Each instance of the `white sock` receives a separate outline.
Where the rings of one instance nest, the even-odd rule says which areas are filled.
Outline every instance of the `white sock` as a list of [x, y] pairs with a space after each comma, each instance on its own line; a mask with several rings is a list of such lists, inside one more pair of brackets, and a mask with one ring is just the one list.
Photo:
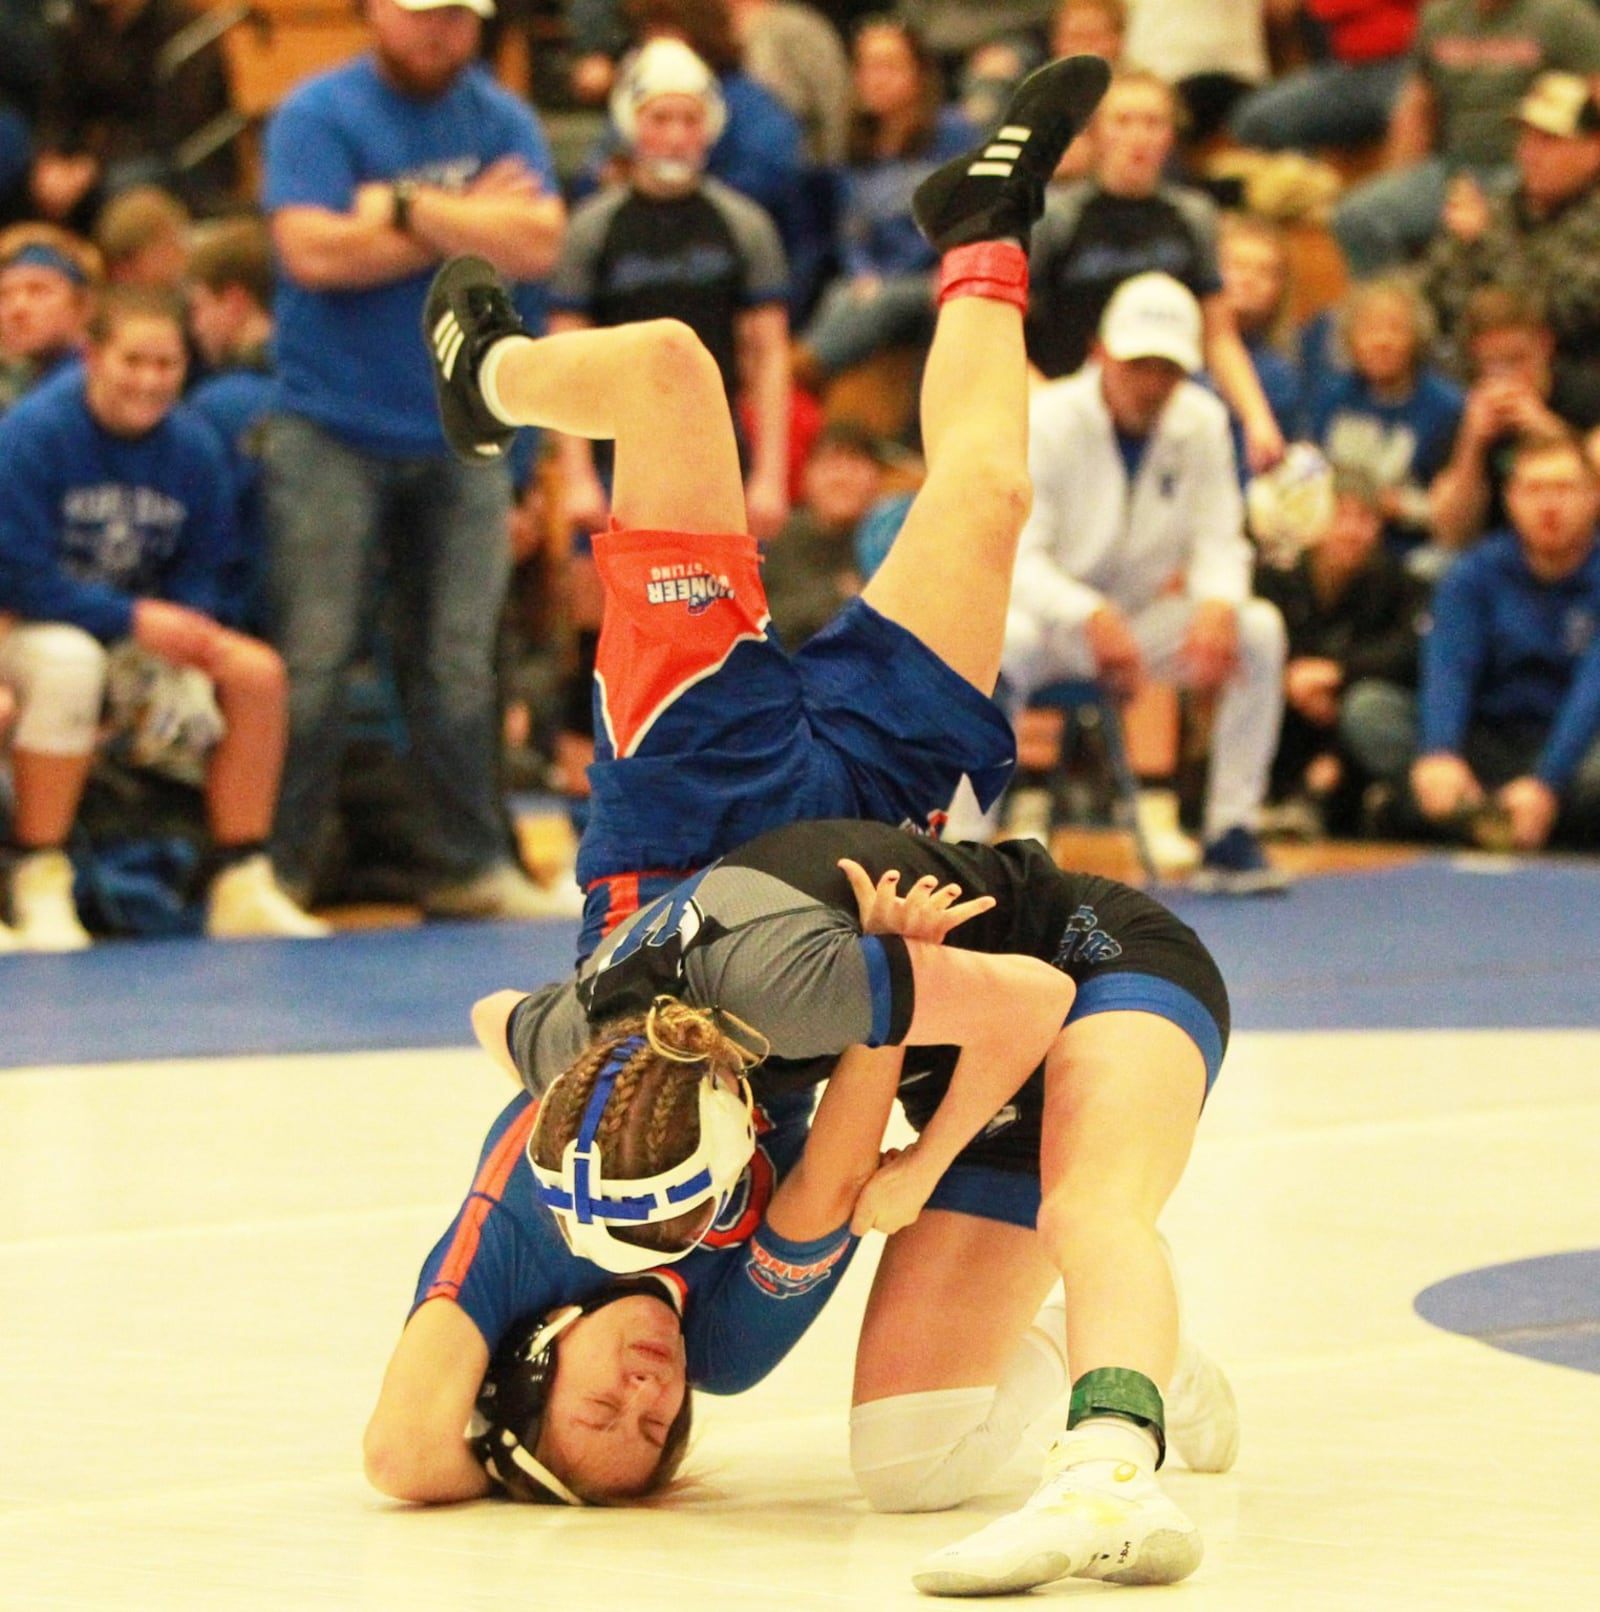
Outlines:
[[1102, 1460], [1131, 1463], [1146, 1473], [1154, 1473], [1159, 1453], [1159, 1447], [1154, 1431], [1120, 1416], [1109, 1415], [1087, 1417], [1065, 1435], [1063, 1442], [1071, 1445], [1074, 1464], [1087, 1460]]
[[506, 357], [520, 345], [529, 347], [533, 345], [531, 338], [523, 336], [507, 336], [496, 342], [490, 347], [480, 364], [477, 377], [477, 386], [486, 408], [497, 419], [510, 427], [530, 423], [512, 414], [500, 398], [498, 386], [498, 372]]

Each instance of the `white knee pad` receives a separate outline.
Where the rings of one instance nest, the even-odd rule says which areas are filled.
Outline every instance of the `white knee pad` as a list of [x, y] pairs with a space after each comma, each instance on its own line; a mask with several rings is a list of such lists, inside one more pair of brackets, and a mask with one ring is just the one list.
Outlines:
[[989, 1387], [910, 1393], [853, 1407], [850, 1420], [852, 1469], [865, 1498], [875, 1511], [894, 1512], [941, 1510], [960, 1503], [994, 1467], [985, 1459], [985, 1423], [996, 1393]]
[[0, 678], [15, 690], [20, 710], [14, 741], [18, 750], [45, 755], [79, 756], [91, 753], [96, 743], [104, 693], [108, 652], [95, 638], [78, 627], [59, 623], [32, 623], [15, 626], [0, 645]]
[[1018, 1344], [995, 1387], [958, 1388], [902, 1395], [854, 1407], [851, 1414], [851, 1455], [853, 1471], [866, 1499], [875, 1510], [892, 1512], [947, 1510], [979, 1492], [1020, 1447], [1027, 1428], [1059, 1398], [1067, 1386], [1063, 1353], [1036, 1323]]

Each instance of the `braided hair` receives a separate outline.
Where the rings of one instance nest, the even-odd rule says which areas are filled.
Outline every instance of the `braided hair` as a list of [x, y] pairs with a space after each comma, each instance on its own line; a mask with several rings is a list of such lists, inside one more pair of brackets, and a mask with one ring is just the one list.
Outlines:
[[[621, 1068], [595, 1137], [608, 1180], [659, 1174], [688, 1157], [699, 1144], [699, 1089], [708, 1073], [736, 1078], [766, 1055], [764, 1038], [737, 1020], [660, 995], [645, 1014], [613, 1022], [544, 1094], [530, 1147], [532, 1159], [543, 1168], [559, 1169], [565, 1149], [578, 1135], [595, 1081], [618, 1047], [632, 1036], [640, 1045]], [[675, 1217], [612, 1231], [614, 1236], [643, 1247], [670, 1251], [682, 1249], [704, 1233], [708, 1206], [702, 1203]], [[759, 1053], [729, 1034], [720, 1022], [725, 1018], [761, 1045]]]

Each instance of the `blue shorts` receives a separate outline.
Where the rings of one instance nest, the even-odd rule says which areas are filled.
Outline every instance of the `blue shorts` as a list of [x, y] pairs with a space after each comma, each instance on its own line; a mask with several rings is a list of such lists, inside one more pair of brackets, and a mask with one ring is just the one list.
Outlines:
[[767, 830], [796, 821], [850, 816], [935, 831], [963, 773], [985, 803], [999, 794], [1014, 763], [1014, 737], [1003, 712], [912, 634], [858, 599], [791, 657], [771, 633], [754, 540], [746, 536], [614, 531], [598, 539], [594, 549], [607, 596], [596, 670], [596, 763], [590, 768], [591, 808], [576, 867], [587, 897], [579, 950], [584, 957], [612, 926], [686, 875]]

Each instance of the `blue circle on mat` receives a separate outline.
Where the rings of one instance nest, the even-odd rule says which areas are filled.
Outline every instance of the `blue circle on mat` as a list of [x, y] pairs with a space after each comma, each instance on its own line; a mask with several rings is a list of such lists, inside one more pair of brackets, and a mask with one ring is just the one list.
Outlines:
[[1414, 1300], [1417, 1312], [1432, 1324], [1508, 1352], [1593, 1373], [1600, 1373], [1600, 1250], [1587, 1250], [1533, 1258], [1462, 1273], [1428, 1287]]

